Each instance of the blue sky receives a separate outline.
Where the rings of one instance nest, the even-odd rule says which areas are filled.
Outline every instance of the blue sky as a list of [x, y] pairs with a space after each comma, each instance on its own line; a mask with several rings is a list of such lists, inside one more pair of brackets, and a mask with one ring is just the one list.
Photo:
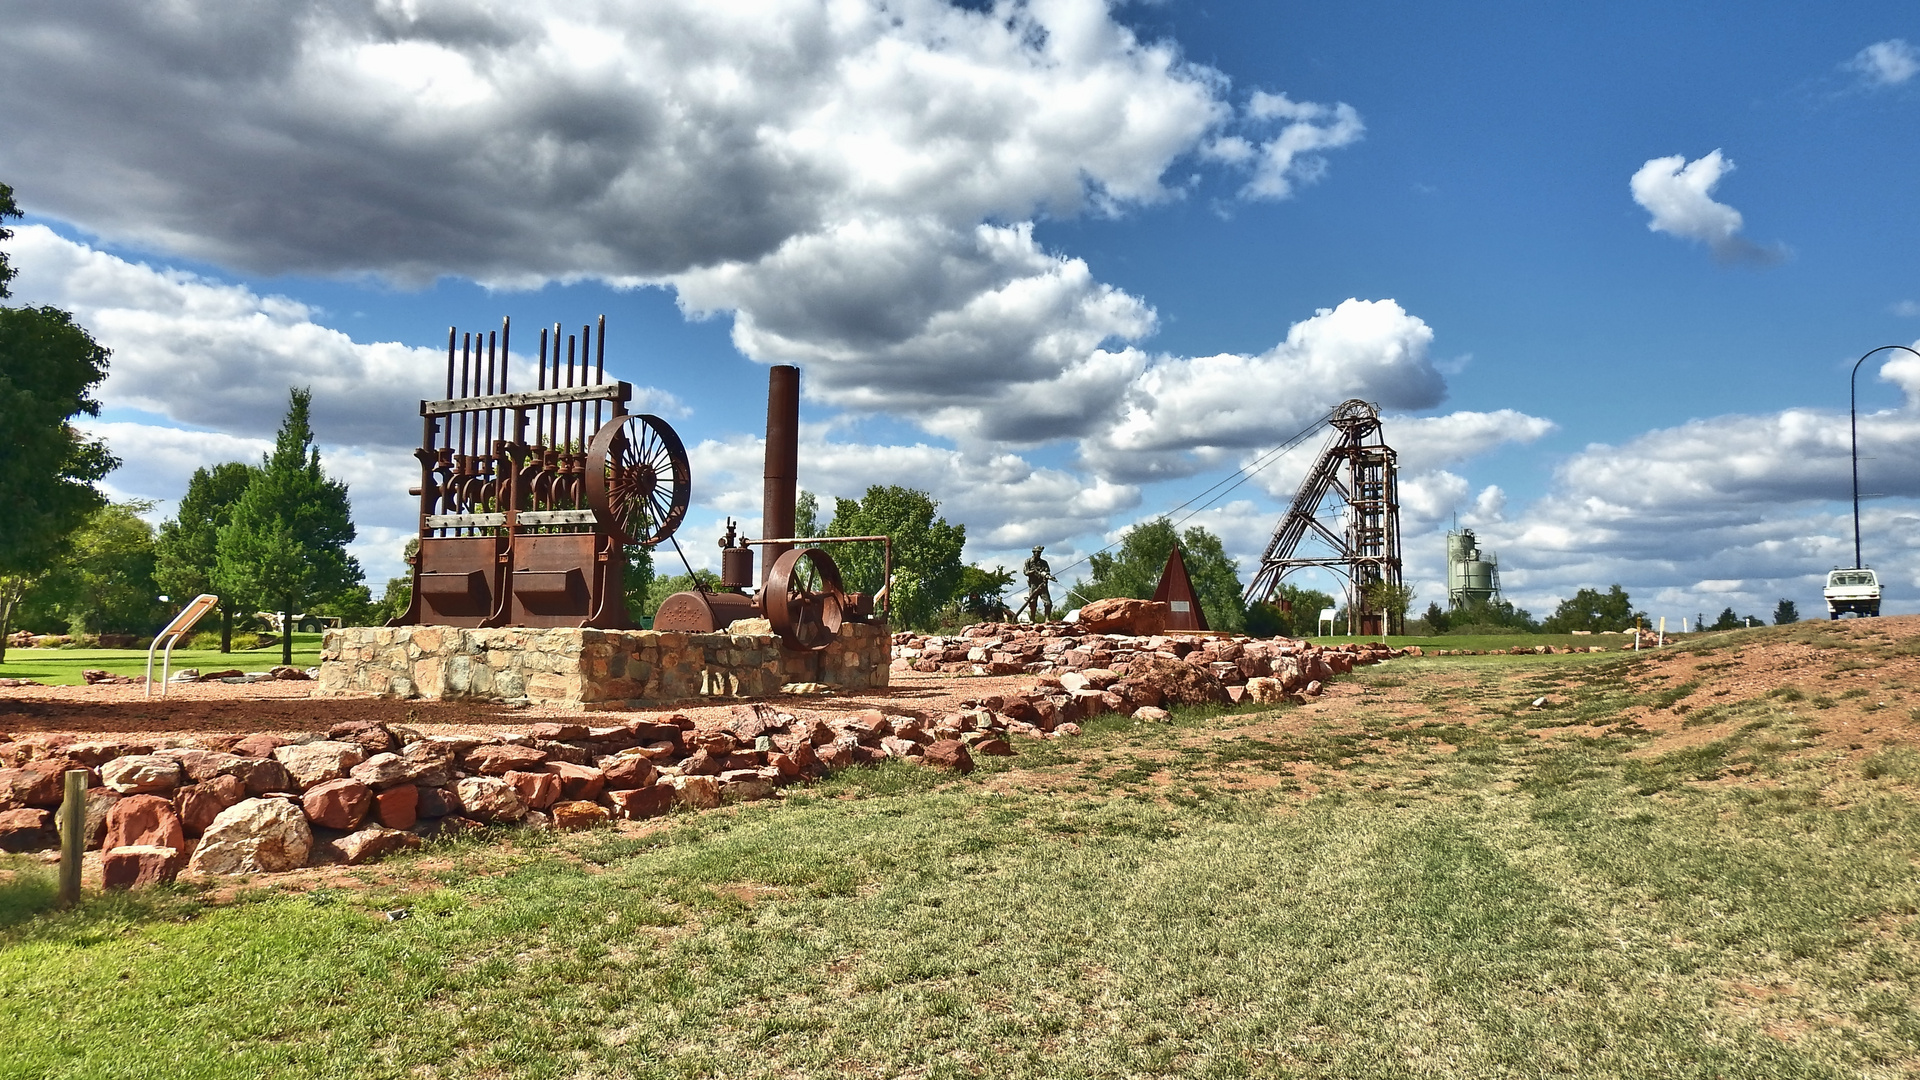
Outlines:
[[[351, 482], [370, 576], [396, 574], [415, 426], [404, 421], [447, 328], [610, 320], [610, 354], [695, 447], [695, 508], [681, 539], [702, 560], [725, 514], [755, 520], [766, 363], [799, 361], [808, 391], [802, 485], [839, 496], [884, 482], [929, 488], [970, 532], [969, 557], [1014, 565], [1029, 543], [1048, 543], [1058, 567], [1193, 494], [1347, 395], [1381, 401], [1406, 461], [1408, 572], [1424, 600], [1442, 598], [1440, 533], [1457, 517], [1500, 553], [1510, 596], [1541, 614], [1578, 587], [1622, 582], [1656, 616], [1818, 606], [1819, 574], [1851, 555], [1846, 489], [1846, 369], [1867, 348], [1920, 338], [1920, 225], [1911, 182], [1920, 158], [1920, 25], [1911, 5], [1365, 5], [1042, 2], [963, 11], [920, 0], [877, 11], [865, 3], [514, 5], [369, 2], [306, 19], [302, 5], [23, 5], [0, 78], [0, 172], [30, 216], [12, 245], [18, 299], [73, 307], [117, 354], [100, 429], [130, 464], [111, 480], [118, 495], [174, 500], [193, 466], [259, 451], [291, 381], [313, 381], [328, 464]], [[1919, 363], [1870, 361], [1861, 378], [1869, 559], [1889, 577], [1889, 610], [1920, 611]], [[1250, 569], [1303, 462], [1290, 459], [1202, 516]]]

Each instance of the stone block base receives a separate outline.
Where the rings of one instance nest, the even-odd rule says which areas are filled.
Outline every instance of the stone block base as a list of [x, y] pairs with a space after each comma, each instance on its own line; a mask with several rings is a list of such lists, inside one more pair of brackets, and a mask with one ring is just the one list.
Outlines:
[[393, 698], [461, 699], [616, 708], [631, 704], [774, 695], [793, 682], [861, 690], [888, 685], [891, 629], [883, 622], [845, 624], [835, 642], [819, 652], [790, 652], [773, 634], [691, 633], [558, 628], [353, 627], [326, 631], [316, 697], [371, 692]]

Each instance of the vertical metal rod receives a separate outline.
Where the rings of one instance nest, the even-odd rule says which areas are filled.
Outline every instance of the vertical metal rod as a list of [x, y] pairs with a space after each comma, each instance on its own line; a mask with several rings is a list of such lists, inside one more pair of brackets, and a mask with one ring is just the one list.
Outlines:
[[[551, 388], [560, 388], [560, 346], [562, 329], [561, 324], [557, 323], [552, 326], [553, 336]], [[549, 440], [553, 443], [559, 443], [559, 404], [549, 406]]]
[[[464, 333], [462, 344], [462, 356], [460, 378], [460, 397], [465, 398], [471, 396], [472, 333]], [[459, 453], [463, 458], [472, 454], [469, 414], [462, 411], [459, 415]]]
[[[571, 389], [575, 384], [576, 335], [568, 335], [567, 344], [566, 386]], [[569, 402], [564, 405], [565, 417], [565, 432], [562, 442], [562, 449], [570, 452], [573, 438], [575, 403]]]
[[82, 863], [86, 846], [86, 798], [88, 771], [83, 769], [65, 771], [63, 799], [59, 812], [58, 822], [61, 841], [61, 858], [59, 871], [57, 903], [61, 908], [72, 907], [80, 897]]
[[[537, 369], [537, 390], [546, 389], [546, 371], [548, 332], [543, 326], [540, 333]], [[542, 444], [544, 440], [545, 408], [536, 406], [534, 410], [535, 416], [535, 446]]]
[[[595, 340], [596, 362], [596, 385], [604, 385], [604, 353], [605, 317], [603, 313], [598, 318]], [[596, 401], [594, 405], [594, 426], [596, 436], [603, 422], [602, 402]]]
[[510, 368], [510, 317], [503, 317], [500, 334], [502, 362], [500, 384], [500, 393], [504, 394], [509, 392], [507, 374]]
[[[454, 397], [455, 350], [458, 335], [457, 327], [450, 326], [449, 331], [447, 353], [447, 373], [445, 398], [450, 399]], [[439, 434], [443, 443], [447, 443], [450, 439], [451, 424], [447, 424]], [[438, 447], [429, 447], [430, 450]]]
[[[497, 333], [490, 332], [488, 336], [485, 384], [485, 393], [490, 396], [496, 393]], [[498, 410], [489, 408], [483, 416], [483, 453], [491, 455], [494, 438], [495, 415]]]

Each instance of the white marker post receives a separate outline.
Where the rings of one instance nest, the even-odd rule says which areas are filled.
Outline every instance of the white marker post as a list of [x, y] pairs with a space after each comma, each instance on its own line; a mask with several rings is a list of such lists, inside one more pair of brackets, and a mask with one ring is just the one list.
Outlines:
[[212, 594], [200, 594], [191, 602], [155, 637], [149, 649], [146, 670], [146, 697], [151, 698], [152, 668], [155, 651], [165, 644], [162, 678], [162, 699], [166, 697], [166, 682], [170, 668], [170, 658], [175, 644], [190, 631], [195, 624], [218, 604], [219, 598]]

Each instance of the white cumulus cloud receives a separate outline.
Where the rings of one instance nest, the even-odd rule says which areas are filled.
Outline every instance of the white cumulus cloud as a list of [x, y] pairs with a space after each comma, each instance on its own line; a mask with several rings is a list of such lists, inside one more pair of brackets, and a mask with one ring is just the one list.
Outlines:
[[1779, 261], [1781, 253], [1778, 249], [1762, 247], [1739, 235], [1744, 221], [1739, 211], [1710, 197], [1721, 178], [1735, 167], [1718, 149], [1690, 163], [1681, 155], [1651, 159], [1632, 175], [1629, 186], [1635, 201], [1650, 213], [1649, 230], [1706, 243], [1716, 258], [1724, 262], [1770, 263]]
[[1864, 83], [1872, 87], [1896, 86], [1907, 82], [1920, 72], [1920, 50], [1904, 39], [1894, 38], [1870, 44], [1849, 60], [1845, 66], [1857, 73]]

